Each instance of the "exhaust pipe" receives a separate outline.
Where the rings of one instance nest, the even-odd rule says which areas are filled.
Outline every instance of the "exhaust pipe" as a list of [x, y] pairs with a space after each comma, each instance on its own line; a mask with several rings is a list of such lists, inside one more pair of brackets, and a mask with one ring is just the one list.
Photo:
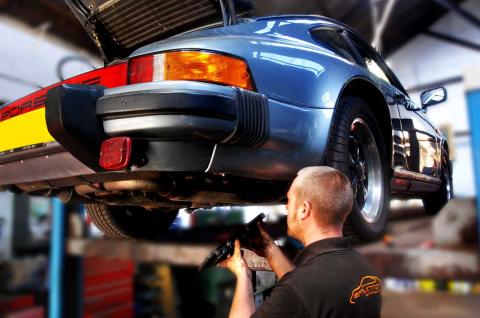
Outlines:
[[170, 182], [167, 184], [161, 184], [157, 182], [149, 180], [123, 180], [121, 181], [112, 181], [103, 183], [87, 184], [83, 184], [75, 186], [75, 190], [78, 194], [83, 196], [94, 193], [103, 192], [131, 191], [146, 192], [153, 192], [157, 193], [162, 196], [166, 196], [170, 194], [174, 185]]

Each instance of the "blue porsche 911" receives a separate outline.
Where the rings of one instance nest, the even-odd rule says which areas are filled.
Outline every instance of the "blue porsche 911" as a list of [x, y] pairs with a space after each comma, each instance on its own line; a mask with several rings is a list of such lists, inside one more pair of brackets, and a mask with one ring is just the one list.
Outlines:
[[452, 178], [447, 141], [425, 116], [426, 108], [447, 99], [445, 89], [437, 88], [422, 93], [422, 106], [414, 104], [405, 89], [376, 50], [345, 24], [320, 16], [247, 17], [254, 4], [249, 0], [66, 0], [100, 51], [107, 66], [52, 85], [0, 108], [0, 190], [22, 191], [34, 195], [57, 196], [66, 202], [79, 199], [85, 202], [91, 220], [107, 235], [126, 238], [153, 238], [173, 221], [179, 209], [284, 202], [286, 190], [300, 168], [315, 165], [327, 165], [340, 169], [350, 178], [355, 195], [355, 203], [348, 221], [348, 230], [365, 240], [380, 237], [385, 229], [391, 197], [422, 198], [427, 212], [436, 213], [452, 195]]

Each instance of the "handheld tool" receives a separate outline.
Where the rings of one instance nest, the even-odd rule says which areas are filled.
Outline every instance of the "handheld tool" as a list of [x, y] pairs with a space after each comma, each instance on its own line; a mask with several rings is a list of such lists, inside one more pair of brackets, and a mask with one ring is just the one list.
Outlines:
[[241, 242], [249, 238], [259, 235], [257, 224], [258, 222], [262, 222], [265, 217], [265, 213], [261, 213], [253, 219], [234, 234], [224, 243], [219, 246], [212, 252], [208, 255], [204, 261], [199, 267], [199, 271], [201, 271], [208, 267], [216, 265], [226, 259], [232, 255], [234, 251], [235, 241], [237, 238]]

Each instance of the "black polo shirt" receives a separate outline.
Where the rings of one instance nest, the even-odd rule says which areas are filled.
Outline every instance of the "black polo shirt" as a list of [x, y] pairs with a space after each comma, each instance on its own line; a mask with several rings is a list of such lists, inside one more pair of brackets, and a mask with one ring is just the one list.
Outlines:
[[371, 318], [380, 317], [381, 301], [380, 288], [380, 280], [367, 263], [365, 259], [350, 247], [350, 240], [346, 238], [330, 238], [315, 242], [309, 245], [298, 254], [294, 261], [296, 268], [282, 277], [274, 288], [270, 296], [257, 310], [252, 317], [273, 317], [277, 318], [284, 317], [292, 318], [297, 317], [340, 317]]

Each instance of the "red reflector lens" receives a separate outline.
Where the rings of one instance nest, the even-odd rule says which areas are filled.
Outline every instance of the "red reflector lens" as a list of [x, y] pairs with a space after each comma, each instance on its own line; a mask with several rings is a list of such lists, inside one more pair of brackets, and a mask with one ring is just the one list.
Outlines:
[[99, 162], [101, 167], [107, 170], [116, 170], [123, 169], [129, 166], [131, 157], [132, 147], [132, 142], [130, 138], [126, 137], [114, 137], [116, 138], [111, 138], [104, 141], [101, 146], [100, 158]]
[[154, 55], [147, 55], [149, 56], [144, 56], [131, 59], [129, 63], [129, 84], [143, 83], [148, 82], [153, 82], [154, 71], [153, 67], [154, 67]]

